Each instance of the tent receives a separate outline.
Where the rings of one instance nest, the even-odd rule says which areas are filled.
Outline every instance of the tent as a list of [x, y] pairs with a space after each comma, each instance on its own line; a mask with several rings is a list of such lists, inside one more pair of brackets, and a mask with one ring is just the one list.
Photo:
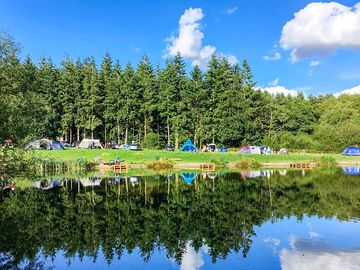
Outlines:
[[271, 154], [273, 153], [272, 149], [268, 146], [261, 146], [260, 148], [261, 154]]
[[344, 150], [342, 154], [344, 155], [351, 156], [360, 156], [360, 148], [353, 146], [351, 146]]
[[83, 177], [85, 178], [81, 178], [79, 181], [82, 185], [83, 187], [87, 187], [92, 186], [90, 187], [100, 186], [102, 179], [97, 177]]
[[42, 139], [34, 141], [33, 141], [26, 144], [25, 149], [40, 150], [64, 150], [64, 149], [63, 145], [59, 142], [58, 141], [54, 141], [47, 139]]
[[102, 145], [101, 144], [99, 139], [83, 139], [79, 145], [79, 148], [86, 149], [103, 149]]
[[181, 173], [180, 176], [184, 179], [187, 184], [191, 184], [193, 182], [197, 175], [197, 173]]
[[242, 146], [240, 149], [239, 154], [261, 154], [261, 150], [260, 147], [256, 146]]
[[197, 150], [197, 149], [190, 139], [188, 139], [182, 147], [181, 147], [179, 151], [184, 152], [196, 152]]
[[223, 147], [222, 146], [219, 150], [219, 152], [222, 152], [223, 153], [228, 151], [227, 148]]

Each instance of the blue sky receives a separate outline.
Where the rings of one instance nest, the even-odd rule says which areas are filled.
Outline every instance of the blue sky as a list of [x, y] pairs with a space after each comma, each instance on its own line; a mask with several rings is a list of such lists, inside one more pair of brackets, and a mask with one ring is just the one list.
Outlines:
[[[193, 63], [205, 64], [207, 60], [207, 53], [215, 51], [234, 61], [246, 58], [252, 67], [258, 86], [267, 87], [269, 91], [301, 90], [307, 94], [336, 93], [349, 88], [354, 92], [360, 91], [360, 4], [356, 7], [357, 1], [345, 1], [316, 3], [302, 0], [291, 1], [287, 0], [219, 1], [136, 1], [132, 0], [114, 1], [64, 1], [24, 1], [2, 0], [0, 12], [0, 29], [7, 29], [23, 47], [22, 56], [29, 55], [36, 61], [42, 56], [50, 57], [59, 64], [66, 54], [73, 58], [90, 56], [94, 56], [99, 63], [107, 51], [124, 65], [128, 62], [136, 64], [141, 56], [146, 53], [150, 56], [154, 64], [163, 64], [165, 55], [171, 56], [174, 50], [183, 50], [190, 68]], [[179, 23], [181, 16], [183, 24]], [[293, 15], [298, 12], [298, 17]]]

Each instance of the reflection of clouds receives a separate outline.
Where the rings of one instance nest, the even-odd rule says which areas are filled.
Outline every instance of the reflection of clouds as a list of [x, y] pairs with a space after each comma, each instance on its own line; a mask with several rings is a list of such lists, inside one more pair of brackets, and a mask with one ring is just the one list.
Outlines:
[[204, 263], [203, 256], [201, 251], [197, 253], [194, 249], [190, 244], [191, 243], [187, 243], [186, 246], [186, 251], [183, 255], [181, 264], [180, 269], [183, 270], [195, 270], [200, 269], [200, 267], [204, 265]]
[[271, 244], [275, 246], [279, 246], [280, 242], [280, 240], [276, 238], [270, 237], [267, 238], [266, 239], [265, 237], [264, 242], [267, 243]]
[[309, 269], [316, 270], [351, 270], [360, 269], [360, 249], [339, 250], [335, 248], [328, 243], [323, 241], [318, 241], [306, 240], [294, 237], [293, 236], [290, 240], [291, 249], [283, 249], [280, 253], [281, 268], [284, 270], [305, 270]]
[[309, 232], [309, 237], [312, 238], [316, 238], [321, 236], [319, 233], [312, 231]]

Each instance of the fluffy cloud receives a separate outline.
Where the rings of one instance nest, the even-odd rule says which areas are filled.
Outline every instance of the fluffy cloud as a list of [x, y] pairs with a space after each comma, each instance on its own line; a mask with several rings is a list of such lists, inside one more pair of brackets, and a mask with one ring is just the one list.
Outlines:
[[282, 86], [273, 86], [271, 87], [267, 87], [258, 89], [261, 91], [267, 92], [273, 95], [283, 94], [285, 95], [289, 95], [294, 97], [298, 95], [298, 91], [296, 90], [288, 89]]
[[323, 56], [333, 52], [339, 49], [360, 49], [360, 2], [353, 7], [349, 7], [335, 2], [326, 3], [320, 2], [315, 2], [308, 5], [303, 9], [296, 13], [293, 19], [286, 23], [282, 30], [280, 42], [281, 47], [286, 50], [291, 50], [291, 61], [295, 62], [304, 58], [314, 56]]
[[338, 96], [344, 94], [353, 95], [360, 94], [360, 85], [356, 86], [352, 88], [346, 89], [340, 92], [333, 94], [336, 96]]
[[310, 269], [317, 270], [328, 269], [332, 270], [349, 269], [359, 269], [360, 261], [360, 249], [337, 250], [328, 243], [316, 241], [316, 242], [295, 238], [290, 240], [291, 249], [283, 249], [280, 253], [281, 270], [299, 270]]
[[320, 61], [311, 61], [309, 66], [311, 67], [315, 67], [319, 65], [320, 65]]
[[236, 7], [228, 8], [225, 12], [230, 15], [231, 15], [235, 13], [238, 9], [238, 7], [234, 6]]
[[277, 53], [273, 53], [275, 54], [270, 56], [268, 55], [264, 56], [263, 59], [263, 60], [268, 61], [277, 61], [281, 59], [281, 54], [279, 52], [275, 52]]
[[[203, 46], [202, 43], [204, 36], [203, 32], [201, 30], [201, 26], [200, 21], [203, 19], [204, 15], [201, 8], [188, 8], [180, 18], [179, 23], [179, 33], [177, 37], [173, 36], [166, 40], [169, 42], [166, 47], [165, 57], [175, 56], [179, 51], [184, 58], [191, 60], [193, 65], [206, 66], [212, 54], [216, 53], [216, 47], [209, 45]], [[238, 61], [234, 55], [226, 56], [231, 63], [237, 63]]]
[[203, 257], [201, 252], [197, 253], [191, 245], [192, 244], [188, 243], [186, 245], [186, 250], [184, 254], [183, 255], [181, 263], [180, 270], [196, 270], [201, 268], [204, 264], [204, 262]]

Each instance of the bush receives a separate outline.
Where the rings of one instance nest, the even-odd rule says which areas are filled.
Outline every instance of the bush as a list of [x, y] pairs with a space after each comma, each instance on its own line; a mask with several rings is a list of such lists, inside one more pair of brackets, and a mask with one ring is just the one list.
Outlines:
[[314, 161], [318, 167], [329, 168], [337, 167], [338, 166], [335, 158], [331, 156], [323, 156], [319, 158], [316, 158]]
[[261, 165], [258, 161], [253, 159], [247, 158], [245, 159], [240, 160], [242, 161], [238, 161], [235, 163], [235, 167], [238, 168], [244, 169], [251, 168], [259, 168]]
[[161, 159], [157, 160], [156, 160], [146, 165], [148, 169], [158, 170], [162, 170], [169, 169], [173, 168], [174, 162], [174, 161], [166, 159], [159, 158]]
[[145, 140], [143, 142], [143, 147], [147, 149], [151, 149], [155, 150], [160, 149], [160, 139], [158, 134], [152, 133], [148, 133]]

